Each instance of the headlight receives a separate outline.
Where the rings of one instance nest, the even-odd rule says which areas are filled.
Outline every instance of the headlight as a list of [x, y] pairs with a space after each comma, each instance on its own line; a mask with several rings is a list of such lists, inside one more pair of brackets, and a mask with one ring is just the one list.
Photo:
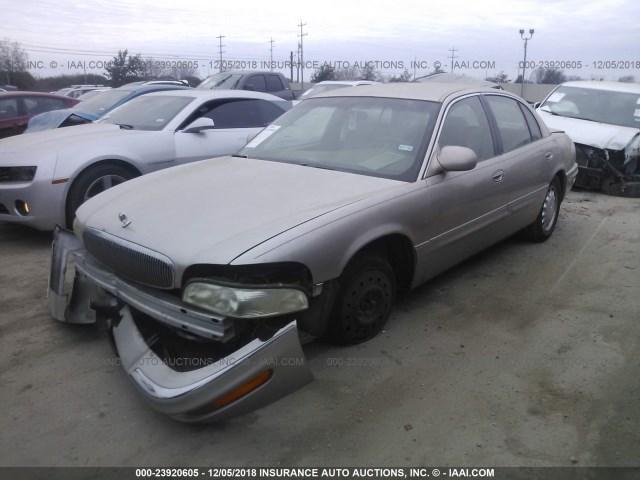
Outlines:
[[185, 287], [182, 298], [184, 302], [221, 315], [239, 318], [254, 318], [274, 316], [303, 310], [308, 308], [308, 300], [306, 294], [300, 290], [292, 288], [242, 288], [199, 282], [192, 282]]
[[36, 166], [26, 166], [22, 167], [0, 167], [0, 182], [25, 182], [32, 181], [35, 175], [37, 168]]

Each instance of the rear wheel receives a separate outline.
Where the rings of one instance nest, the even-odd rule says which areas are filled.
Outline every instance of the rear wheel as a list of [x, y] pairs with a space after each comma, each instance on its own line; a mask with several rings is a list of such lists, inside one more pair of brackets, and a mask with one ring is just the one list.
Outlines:
[[525, 236], [531, 240], [537, 242], [544, 242], [551, 236], [557, 223], [559, 213], [559, 209], [561, 201], [561, 185], [559, 180], [556, 176], [549, 186], [542, 206], [538, 216], [535, 221], [524, 230]]
[[119, 165], [109, 164], [101, 164], [89, 168], [82, 172], [74, 181], [68, 193], [65, 212], [67, 227], [71, 228], [75, 217], [75, 213], [78, 207], [90, 198], [110, 188], [126, 181], [136, 176], [129, 170]]
[[388, 319], [395, 299], [396, 291], [396, 282], [394, 273], [388, 261], [380, 255], [368, 253], [358, 255], [348, 264], [340, 280], [340, 289], [331, 313], [326, 337], [339, 344], [357, 344], [372, 338], [380, 332]]

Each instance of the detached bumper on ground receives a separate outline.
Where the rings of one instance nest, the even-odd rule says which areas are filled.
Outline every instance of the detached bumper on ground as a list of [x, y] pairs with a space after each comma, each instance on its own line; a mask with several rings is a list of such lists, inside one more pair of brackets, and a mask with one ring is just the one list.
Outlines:
[[[293, 392], [313, 379], [302, 350], [295, 320], [284, 326], [267, 339], [254, 338], [223, 358], [200, 359], [196, 366], [204, 365], [188, 371], [178, 371], [157, 355], [147, 343], [134, 321], [130, 308], [144, 309], [146, 314], [171, 327], [188, 325], [195, 330], [206, 328], [198, 312], [191, 312], [165, 298], [158, 298], [96, 267], [87, 256], [81, 243], [71, 232], [56, 227], [53, 244], [49, 284], [49, 306], [51, 314], [57, 320], [70, 323], [91, 323], [95, 321], [95, 312], [101, 308], [119, 308], [120, 319], [113, 331], [115, 344], [125, 370], [140, 393], [154, 409], [185, 422], [204, 422], [220, 420], [240, 415], [262, 407]], [[213, 338], [224, 339], [228, 326], [222, 323], [210, 325]], [[67, 269], [73, 261], [76, 270], [71, 290], [66, 285]], [[210, 347], [215, 350], [217, 343], [213, 340]]]

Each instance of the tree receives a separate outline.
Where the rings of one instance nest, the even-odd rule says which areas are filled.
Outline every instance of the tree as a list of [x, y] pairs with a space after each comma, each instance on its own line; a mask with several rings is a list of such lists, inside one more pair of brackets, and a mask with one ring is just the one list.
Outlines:
[[552, 69], [538, 68], [535, 72], [536, 83], [541, 84], [550, 84], [557, 85], [562, 83], [566, 81], [566, 77], [561, 70]]
[[629, 83], [635, 83], [635, 76], [631, 75], [627, 75], [618, 78], [618, 82]]
[[[171, 78], [177, 80], [188, 80], [190, 86], [195, 86], [199, 84], [201, 80], [197, 76], [197, 69], [193, 67], [185, 66], [175, 66], [171, 68], [170, 73]], [[192, 83], [195, 82], [195, 85]]]
[[412, 76], [410, 72], [406, 69], [405, 69], [403, 73], [400, 76], [396, 77], [395, 75], [389, 79], [389, 82], [399, 82], [397, 83], [404, 82], [409, 82], [412, 80]]
[[325, 63], [325, 64], [315, 70], [311, 77], [311, 82], [316, 83], [323, 81], [334, 80], [336, 75], [335, 72], [335, 67], [329, 65]]
[[347, 80], [352, 81], [358, 79], [360, 76], [360, 71], [357, 67], [353, 66], [349, 68], [342, 68], [335, 72], [335, 80]]
[[[8, 39], [0, 41], [0, 81], [6, 81], [7, 85], [11, 85], [13, 80], [15, 84], [15, 76], [18, 72], [27, 73], [27, 67], [28, 55], [18, 42], [12, 42]], [[15, 86], [21, 87], [16, 82]], [[30, 80], [34, 80], [32, 76]]]
[[369, 62], [365, 64], [364, 68], [363, 68], [359, 79], [362, 80], [374, 81], [378, 80], [379, 76], [375, 69], [373, 62]]
[[169, 69], [161, 66], [162, 62], [155, 59], [151, 57], [146, 57], [143, 61], [144, 66], [144, 70], [140, 72], [140, 76], [147, 80], [156, 79], [160, 79], [164, 77], [169, 77], [170, 73]]
[[88, 84], [105, 85], [108, 83], [106, 78], [104, 76], [89, 73], [87, 74], [61, 75], [53, 77], [41, 77], [36, 80], [33, 88], [38, 91], [55, 91], [73, 84]]
[[133, 56], [128, 56], [128, 50], [119, 50], [118, 55], [113, 58], [110, 66], [106, 68], [106, 77], [109, 78], [112, 87], [118, 87], [131, 82], [143, 79], [146, 71], [146, 65], [140, 54]]
[[507, 74], [502, 71], [501, 72], [493, 77], [487, 77], [486, 80], [498, 83], [509, 83], [510, 81], [508, 78], [508, 74]]

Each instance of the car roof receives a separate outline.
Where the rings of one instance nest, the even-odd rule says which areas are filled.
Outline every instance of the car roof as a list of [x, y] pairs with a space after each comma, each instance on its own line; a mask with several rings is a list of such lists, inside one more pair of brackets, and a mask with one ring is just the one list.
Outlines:
[[271, 74], [280, 75], [280, 73], [279, 72], [269, 71], [261, 71], [263, 70], [257, 71], [248, 71], [236, 70], [238, 71], [231, 70], [233, 71], [216, 72], [211, 74], [210, 76], [212, 76], [218, 74], [226, 74], [243, 75], [264, 74]]
[[423, 83], [393, 83], [373, 85], [364, 85], [357, 88], [347, 89], [335, 89], [312, 98], [331, 97], [352, 97], [357, 96], [370, 97], [393, 98], [423, 100], [439, 102], [443, 102], [446, 98], [453, 94], [481, 93], [503, 94], [505, 92], [490, 88], [470, 86], [469, 84], [453, 83], [439, 83], [435, 82]]
[[616, 91], [621, 92], [636, 93], [640, 93], [640, 84], [608, 81], [569, 81], [560, 85], [563, 86], [567, 86], [579, 88], [586, 88], [598, 90]]
[[160, 91], [167, 90], [181, 90], [190, 89], [190, 87], [177, 85], [156, 84], [148, 85], [134, 84], [125, 85], [111, 90], [122, 90], [134, 92], [135, 91], [152, 91], [156, 90]]
[[285, 102], [282, 98], [269, 94], [261, 92], [241, 90], [201, 90], [190, 88], [189, 89], [185, 89], [155, 92], [145, 95], [145, 97], [154, 96], [175, 96], [199, 98], [208, 98], [212, 99], [223, 98], [253, 98], [276, 101]]
[[43, 92], [25, 91], [8, 91], [4, 92], [0, 92], [0, 96], [3, 98], [19, 96], [38, 96], [42, 97], [55, 98], [65, 100], [76, 100], [69, 97], [53, 94]]
[[469, 85], [488, 87], [496, 89], [500, 89], [502, 88], [499, 83], [491, 81], [456, 73], [446, 72], [436, 73], [416, 78], [411, 82], [422, 83], [427, 83], [431, 82], [442, 83], [461, 83]]
[[370, 85], [377, 84], [381, 83], [376, 81], [360, 80], [331, 80], [327, 81], [322, 81], [315, 84], [312, 86], [323, 85], [343, 85], [351, 86]]

